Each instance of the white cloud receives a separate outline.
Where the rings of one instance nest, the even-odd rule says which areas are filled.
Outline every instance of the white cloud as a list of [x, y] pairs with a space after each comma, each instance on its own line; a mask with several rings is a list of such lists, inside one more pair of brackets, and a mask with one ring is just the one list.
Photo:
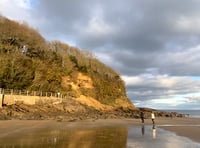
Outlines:
[[104, 16], [104, 12], [101, 6], [97, 4], [95, 4], [97, 5], [93, 7], [95, 8], [91, 8], [90, 13], [91, 13], [89, 18], [86, 24], [82, 24], [76, 25], [76, 29], [78, 29], [81, 34], [81, 35], [86, 36], [92, 37], [101, 38], [104, 36], [108, 35], [114, 32], [114, 26], [112, 26], [105, 21]]
[[30, 3], [30, 1], [28, 0], [1, 0], [0, 3], [0, 11], [4, 17], [5, 16], [13, 20], [22, 21], [27, 21], [31, 20], [30, 13], [29, 9], [31, 8]]
[[14, 0], [14, 3], [18, 6], [23, 9], [31, 9], [32, 8], [31, 5], [31, 0]]
[[200, 18], [197, 16], [192, 16], [194, 17], [188, 16], [190, 17], [182, 16], [177, 20], [176, 25], [176, 29], [184, 32], [190, 32], [191, 34], [191, 31], [196, 34], [199, 34], [200, 32]]
[[99, 36], [106, 35], [112, 33], [113, 28], [102, 19], [103, 18], [93, 17], [89, 22], [85, 30], [85, 33], [90, 34], [92, 36]]
[[[195, 80], [191, 77], [183, 77], [163, 75], [143, 75], [141, 76], [123, 76], [123, 78], [126, 84], [127, 88], [127, 93], [128, 95], [136, 105], [137, 106], [146, 106], [158, 108], [163, 107], [167, 107], [171, 108], [185, 104], [190, 103], [196, 102], [200, 102], [198, 99], [200, 99], [200, 95], [195, 94], [200, 91], [200, 80], [196, 79]], [[166, 106], [163, 105], [165, 104]]]
[[[165, 88], [167, 89], [174, 88], [178, 89], [180, 87], [184, 87], [188, 85], [190, 85], [191, 88], [191, 83], [193, 83], [197, 84], [197, 81], [195, 81], [190, 77], [173, 76], [163, 75], [157, 75], [145, 74], [147, 75], [131, 76], [122, 76], [127, 86], [135, 86], [140, 85], [152, 87]], [[199, 86], [200, 85], [200, 81], [198, 81]]]
[[127, 86], [140, 85], [142, 85], [144, 82], [144, 78], [136, 76], [131, 76], [133, 77], [127, 76], [122, 76], [122, 77], [125, 82]]
[[185, 95], [185, 99], [187, 99], [187, 102], [190, 103], [200, 103], [200, 94], [198, 91], [197, 93], [189, 94]]

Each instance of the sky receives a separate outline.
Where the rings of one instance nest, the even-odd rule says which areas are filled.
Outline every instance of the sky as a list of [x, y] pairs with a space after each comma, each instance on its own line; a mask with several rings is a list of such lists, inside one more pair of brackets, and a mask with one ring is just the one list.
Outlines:
[[200, 0], [104, 0], [27, 0], [0, 0], [0, 14], [10, 19], [22, 22], [26, 22], [32, 27], [39, 31], [44, 38], [49, 41], [58, 40], [84, 50], [91, 50], [100, 61], [111, 67], [121, 75], [126, 84], [127, 94], [128, 98], [138, 107], [148, 107], [158, 109], [200, 109]]

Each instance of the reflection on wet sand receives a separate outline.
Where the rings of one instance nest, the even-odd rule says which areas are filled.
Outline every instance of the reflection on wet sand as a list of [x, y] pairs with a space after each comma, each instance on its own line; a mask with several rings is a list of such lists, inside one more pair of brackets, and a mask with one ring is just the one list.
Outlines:
[[187, 138], [179, 136], [178, 137], [175, 133], [163, 130], [164, 129], [159, 128], [154, 125], [141, 125], [139, 128], [135, 127], [129, 128], [128, 133], [127, 148], [136, 148], [134, 147], [141, 148], [172, 148], [170, 147], [177, 148], [200, 148], [200, 143], [193, 142], [193, 141]]
[[141, 128], [142, 135], [146, 134], [145, 133], [145, 126], [143, 124]]
[[166, 131], [154, 125], [146, 125], [144, 124], [140, 126], [95, 126], [84, 125], [80, 127], [70, 126], [64, 127], [65, 123], [61, 123], [59, 127], [42, 128], [38, 129], [37, 126], [31, 130], [26, 128], [19, 130], [12, 131], [5, 133], [1, 132], [0, 139], [0, 147], [6, 147], [4, 148], [11, 147], [40, 147], [44, 148], [48, 147], [69, 148], [136, 148], [134, 147], [143, 148], [158, 148], [163, 147], [161, 148], [178, 147], [184, 148], [191, 147], [200, 147], [200, 143], [196, 143], [187, 138], [178, 136], [172, 132]]
[[124, 148], [126, 147], [127, 139], [127, 132], [128, 134], [127, 128], [119, 127], [115, 128], [111, 128], [101, 127], [102, 128], [82, 129], [73, 129], [69, 130], [69, 129], [64, 131], [62, 130], [52, 130], [38, 131], [34, 133], [30, 133], [26, 135], [21, 135], [20, 137], [16, 137], [12, 139], [7, 138], [1, 139], [0, 140], [0, 146], [7, 147], [54, 147], [81, 148], [98, 148], [107, 147]]
[[153, 124], [152, 131], [152, 135], [153, 139], [156, 139], [156, 129], [155, 124]]
[[[152, 129], [152, 138], [155, 139], [156, 139], [156, 128], [155, 124], [153, 124]], [[144, 137], [145, 134], [145, 126], [143, 124], [141, 127], [141, 132]]]

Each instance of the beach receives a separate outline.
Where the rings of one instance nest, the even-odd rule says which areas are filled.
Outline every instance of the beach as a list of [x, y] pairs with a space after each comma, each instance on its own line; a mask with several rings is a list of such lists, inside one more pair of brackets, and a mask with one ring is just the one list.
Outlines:
[[[156, 126], [163, 129], [173, 132], [175, 132], [177, 135], [186, 137], [191, 139], [192, 140], [200, 143], [200, 118], [157, 118], [156, 121]], [[145, 124], [149, 125], [151, 124], [151, 120], [149, 119], [145, 119], [146, 123]], [[134, 121], [136, 122], [135, 119]]]
[[[154, 148], [155, 137], [158, 142], [162, 143], [164, 138], [165, 143], [170, 136], [166, 136], [165, 133], [176, 137], [174, 139], [181, 137], [185, 137], [186, 139], [190, 139], [189, 141], [200, 145], [200, 118], [156, 118], [155, 123], [156, 121], [155, 128], [157, 132], [157, 135], [153, 137], [151, 135], [154, 131], [151, 119], [145, 119], [145, 123], [143, 125], [140, 119], [114, 119], [86, 120], [73, 122], [49, 120], [0, 120], [0, 146], [10, 146], [11, 142], [13, 146], [20, 146], [16, 144], [23, 144], [27, 146], [31, 146], [36, 144], [40, 144], [39, 146], [37, 145], [34, 147], [45, 147], [47, 143], [54, 144], [64, 144], [60, 145], [55, 145], [59, 147], [65, 147], [63, 145], [67, 145], [69, 147], [78, 147], [78, 144], [82, 143], [81, 144], [86, 147], [94, 147], [95, 144], [101, 144], [98, 146], [111, 145], [118, 145], [118, 147], [126, 147], [133, 141], [137, 141], [144, 146], [145, 140], [148, 146], [152, 144]], [[128, 147], [134, 147], [135, 142], [134, 144]], [[186, 141], [181, 139], [178, 141]], [[41, 143], [46, 143], [42, 146]], [[144, 139], [144, 135], [146, 136]], [[97, 142], [101, 141], [101, 143]]]
[[186, 137], [191, 139], [192, 140], [200, 143], [200, 118], [177, 118], [175, 119], [165, 119], [163, 120], [161, 119], [157, 121], [161, 123], [157, 126], [166, 130], [174, 132], [178, 135]]
[[[156, 118], [155, 123], [156, 121], [156, 127], [159, 128], [173, 132], [175, 132], [177, 135], [186, 137], [190, 139], [199, 143], [200, 143], [200, 118]], [[141, 125], [141, 121], [138, 119], [132, 119], [128, 120], [119, 121], [117, 123], [115, 120], [115, 124], [120, 124], [121, 121], [122, 124], [135, 125]], [[145, 121], [144, 125], [152, 125], [152, 123], [151, 119], [145, 119]], [[110, 122], [112, 122], [111, 120]]]

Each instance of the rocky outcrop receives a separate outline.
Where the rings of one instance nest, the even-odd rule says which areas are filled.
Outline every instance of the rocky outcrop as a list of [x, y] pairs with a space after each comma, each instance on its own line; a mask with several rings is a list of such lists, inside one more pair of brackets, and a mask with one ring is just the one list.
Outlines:
[[47, 120], [68, 121], [72, 122], [74, 121], [92, 119], [90, 120], [105, 119], [114, 119], [135, 118], [140, 118], [140, 112], [143, 111], [145, 115], [145, 118], [149, 118], [151, 117], [151, 113], [153, 110], [157, 118], [158, 117], [171, 117], [169, 118], [178, 117], [185, 117], [185, 115], [176, 113], [177, 112], [165, 112], [157, 110], [151, 109], [140, 108], [138, 109], [133, 109], [120, 107], [116, 108], [112, 107], [112, 109], [107, 110], [100, 108], [98, 109], [91, 106], [85, 105], [74, 99], [70, 98], [63, 100], [63, 102], [59, 104], [46, 103], [42, 102], [40, 103], [42, 104], [33, 105], [29, 105], [18, 102], [17, 104], [3, 106], [0, 110], [0, 120], [20, 119], [21, 120]]
[[121, 108], [113, 108], [109, 110], [103, 110], [99, 109], [99, 110], [93, 107], [86, 105], [85, 105], [74, 99], [70, 98], [64, 100], [62, 104], [57, 104], [43, 103], [35, 105], [29, 105], [18, 102], [18, 103], [11, 105], [7, 105], [0, 109], [0, 119], [3, 120], [15, 119], [28, 120], [42, 120], [46, 119], [47, 120], [51, 119], [60, 121], [64, 120], [67, 121], [71, 121], [82, 120], [91, 119], [95, 120], [98, 119], [119, 118], [137, 118], [138, 112], [138, 110], [134, 110]]
[[[186, 115], [185, 114], [181, 114], [176, 112], [169, 112], [158, 110], [153, 109], [149, 108], [139, 108], [140, 113], [141, 111], [144, 112], [145, 116], [145, 118], [151, 118], [151, 112], [154, 112], [155, 116], [158, 117], [167, 117], [171, 118], [176, 117], [186, 117]], [[138, 117], [139, 119], [139, 116]]]

